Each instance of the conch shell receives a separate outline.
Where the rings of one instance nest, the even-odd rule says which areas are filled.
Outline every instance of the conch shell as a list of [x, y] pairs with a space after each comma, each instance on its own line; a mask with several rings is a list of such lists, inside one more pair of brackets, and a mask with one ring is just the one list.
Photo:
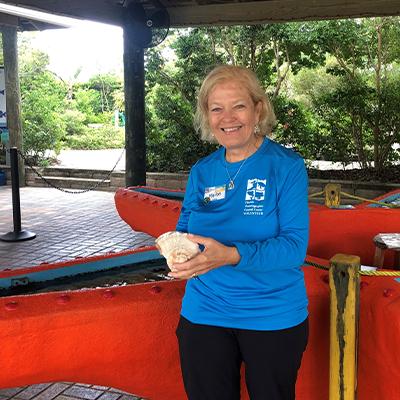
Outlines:
[[166, 258], [168, 267], [173, 271], [172, 264], [177, 263], [184, 262], [189, 260], [199, 253], [200, 251], [198, 244], [193, 242], [187, 238], [187, 233], [184, 233], [176, 231], [171, 231], [163, 234], [157, 238], [155, 242], [157, 247], [162, 255]]

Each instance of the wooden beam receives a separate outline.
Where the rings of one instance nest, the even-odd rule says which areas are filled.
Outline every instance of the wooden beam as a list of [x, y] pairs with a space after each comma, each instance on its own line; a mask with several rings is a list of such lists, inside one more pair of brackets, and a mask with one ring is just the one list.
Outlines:
[[339, 207], [341, 202], [341, 185], [339, 184], [326, 184], [324, 188], [325, 200], [325, 206], [330, 208], [331, 207]]
[[[209, 4], [205, 1], [200, 6], [198, 1], [184, 2], [178, 0], [165, 1], [171, 20], [171, 27], [181, 27], [211, 25], [224, 25], [255, 24], [296, 21], [367, 17], [386, 16], [393, 16], [400, 15], [400, 0], [306, 0], [302, 1], [294, 0], [267, 0], [235, 2], [220, 4]], [[78, 18], [83, 18], [95, 21], [123, 26], [124, 9], [118, 0], [33, 0], [11, 1], [6, 0], [2, 2], [30, 8], [55, 14]]]
[[329, 391], [329, 400], [355, 400], [357, 388], [357, 355], [358, 333], [359, 305], [360, 258], [356, 256], [337, 254], [330, 260], [329, 281], [329, 285], [331, 290], [330, 301], [330, 368]]
[[[1, 27], [3, 42], [3, 49], [5, 73], [6, 106], [7, 118], [7, 125], [10, 136], [10, 147], [16, 147], [23, 152], [23, 139], [21, 118], [20, 97], [20, 88], [18, 70], [17, 30], [15, 27], [5, 26]], [[21, 157], [19, 157], [19, 176], [20, 186], [25, 186], [25, 178], [24, 163]]]
[[400, 15], [400, 0], [355, 0], [351, 1], [345, 0], [329, 0], [319, 1], [307, 0], [303, 1], [293, 0], [273, 0], [269, 1], [256, 1], [241, 3], [204, 5], [200, 6], [178, 6], [169, 8], [172, 27], [211, 25], [259, 24], [266, 23], [346, 18], [385, 16], [392, 15]]
[[8, 14], [0, 13], [0, 26], [7, 26], [18, 27], [19, 21], [18, 17], [13, 15]]
[[122, 26], [123, 24], [123, 16], [124, 8], [117, 1], [101, 0], [33, 0], [11, 1], [3, 1], [3, 2], [11, 5], [23, 7], [34, 10], [72, 18], [92, 20], [93, 21]]
[[146, 185], [146, 151], [145, 128], [145, 100], [144, 55], [144, 49], [136, 46], [133, 36], [135, 33], [135, 29], [130, 29], [131, 21], [128, 21], [124, 27], [124, 77], [125, 99], [125, 112], [126, 116], [125, 131], [126, 164], [125, 167], [125, 178], [126, 186]]

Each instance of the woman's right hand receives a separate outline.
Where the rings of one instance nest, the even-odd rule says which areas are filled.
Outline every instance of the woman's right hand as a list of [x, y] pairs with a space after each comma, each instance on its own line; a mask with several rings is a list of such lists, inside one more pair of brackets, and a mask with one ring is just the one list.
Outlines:
[[189, 279], [204, 274], [213, 269], [226, 265], [236, 265], [240, 260], [240, 255], [236, 247], [227, 246], [211, 238], [190, 234], [188, 234], [188, 239], [194, 242], [204, 246], [204, 250], [200, 253], [190, 260], [183, 263], [175, 263], [173, 266], [173, 270], [167, 275], [177, 279]]

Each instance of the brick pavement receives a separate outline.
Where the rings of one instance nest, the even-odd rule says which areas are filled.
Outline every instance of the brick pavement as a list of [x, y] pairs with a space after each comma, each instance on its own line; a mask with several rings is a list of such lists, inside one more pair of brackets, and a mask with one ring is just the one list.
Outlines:
[[0, 400], [6, 400], [10, 399], [15, 400], [144, 400], [144, 399], [117, 389], [101, 386], [67, 382], [58, 382], [56, 383], [45, 383], [34, 385], [15, 388], [4, 389], [0, 389]]
[[[52, 262], [72, 259], [78, 256], [86, 256], [134, 248], [155, 243], [153, 238], [145, 234], [132, 231], [132, 229], [120, 219], [114, 205], [113, 193], [95, 191], [82, 194], [67, 194], [51, 188], [41, 188], [25, 187], [20, 189], [22, 228], [36, 233], [37, 237], [32, 240], [13, 243], [0, 241], [0, 269], [24, 267], [37, 265], [43, 262]], [[78, 383], [56, 382], [0, 390], [0, 400], [12, 399], [19, 400], [138, 400], [141, 398], [112, 388]], [[7, 186], [0, 186], [0, 235], [13, 230], [11, 187]]]
[[[20, 189], [22, 229], [34, 231], [38, 237], [32, 240], [12, 243], [0, 241], [0, 268], [13, 268], [37, 265], [43, 262], [52, 262], [72, 259], [78, 256], [82, 257], [114, 251], [120, 251], [141, 246], [153, 244], [153, 239], [145, 234], [135, 232], [123, 221], [119, 217], [114, 204], [114, 193], [95, 191], [82, 194], [69, 194], [50, 188], [41, 188], [25, 187]], [[7, 186], [0, 186], [0, 235], [13, 230], [11, 187]]]

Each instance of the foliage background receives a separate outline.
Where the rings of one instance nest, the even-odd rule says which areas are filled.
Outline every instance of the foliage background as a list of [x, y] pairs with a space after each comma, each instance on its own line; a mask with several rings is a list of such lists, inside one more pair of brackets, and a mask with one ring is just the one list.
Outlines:
[[[384, 170], [399, 161], [400, 122], [400, 19], [395, 17], [355, 20], [342, 20], [231, 27], [217, 27], [174, 30], [161, 46], [146, 50], [146, 126], [148, 171], [186, 171], [199, 158], [214, 150], [215, 146], [200, 141], [192, 126], [197, 90], [206, 74], [213, 66], [223, 63], [246, 66], [255, 70], [272, 101], [279, 121], [274, 132], [274, 140], [293, 148], [308, 159], [338, 161], [345, 165], [356, 160], [365, 171], [373, 168], [377, 177], [382, 176]], [[81, 148], [85, 149], [116, 148], [124, 146], [124, 127], [115, 127], [114, 112], [124, 110], [122, 77], [111, 74], [94, 75], [88, 82], [80, 83], [75, 79], [67, 83], [49, 71], [47, 55], [32, 49], [28, 40], [24, 37], [20, 44], [20, 69], [24, 138], [24, 150], [37, 162], [46, 158], [49, 149], [57, 152], [62, 148]]]

